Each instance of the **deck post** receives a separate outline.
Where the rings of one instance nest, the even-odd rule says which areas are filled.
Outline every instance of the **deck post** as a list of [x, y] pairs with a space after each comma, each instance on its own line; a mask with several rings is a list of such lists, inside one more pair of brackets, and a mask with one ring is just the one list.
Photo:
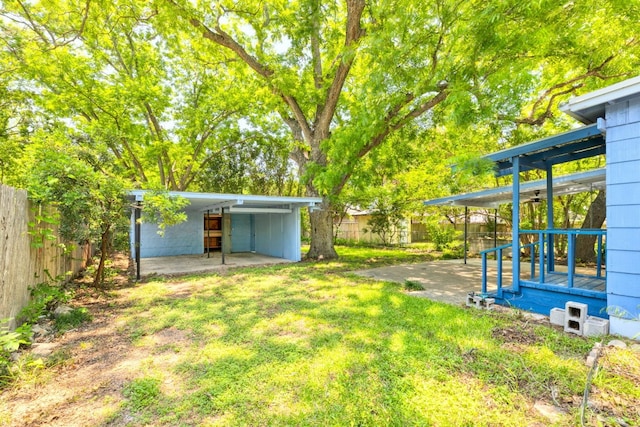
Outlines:
[[567, 235], [568, 252], [567, 257], [567, 275], [568, 280], [567, 287], [572, 289], [574, 285], [575, 267], [575, 246], [576, 236], [575, 232], [569, 232]]
[[465, 206], [464, 221], [464, 245], [463, 249], [464, 253], [464, 263], [466, 266], [467, 262], [467, 250], [468, 230], [468, 208], [469, 207]]
[[[547, 164], [546, 171], [546, 187], [547, 209], [547, 230], [554, 230], [554, 220], [553, 197], [553, 176], [552, 165]], [[554, 235], [551, 233], [547, 233], [547, 272], [553, 272], [555, 269], [555, 261], [554, 257], [555, 253], [554, 246]], [[542, 251], [542, 246], [540, 250]]]
[[520, 278], [520, 246], [519, 242], [520, 222], [520, 209], [519, 205], [520, 201], [520, 158], [517, 156], [512, 157], [513, 175], [512, 193], [513, 197], [512, 216], [512, 267], [513, 279], [512, 286], [514, 292], [519, 292]]
[[[498, 216], [498, 210], [496, 207], [494, 210], [494, 234], [493, 238], [494, 242], [494, 248], [498, 246], [497, 243], [497, 234], [498, 222], [497, 224]], [[497, 252], [496, 254], [496, 261], [497, 259]]]

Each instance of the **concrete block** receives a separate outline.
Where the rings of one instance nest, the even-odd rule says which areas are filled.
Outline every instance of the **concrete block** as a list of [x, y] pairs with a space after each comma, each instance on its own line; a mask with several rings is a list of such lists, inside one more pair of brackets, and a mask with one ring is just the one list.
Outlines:
[[493, 310], [493, 309], [495, 305], [495, 299], [493, 298], [484, 298], [481, 304], [482, 304], [483, 308], [487, 310]]
[[608, 335], [609, 329], [609, 321], [606, 319], [600, 318], [593, 316], [588, 316], [584, 324], [584, 336], [595, 336]]
[[564, 331], [580, 335], [584, 335], [584, 324], [586, 320], [588, 307], [587, 304], [579, 303], [571, 301], [568, 301], [565, 305]]
[[480, 309], [482, 309], [482, 302], [483, 298], [480, 296], [474, 296], [473, 299], [475, 307], [475, 308]]
[[560, 308], [552, 308], [550, 312], [550, 321], [551, 325], [564, 326], [565, 320], [565, 310]]
[[474, 294], [472, 293], [468, 293], [470, 294], [467, 294], [466, 302], [466, 306], [469, 307], [475, 307], [474, 296]]

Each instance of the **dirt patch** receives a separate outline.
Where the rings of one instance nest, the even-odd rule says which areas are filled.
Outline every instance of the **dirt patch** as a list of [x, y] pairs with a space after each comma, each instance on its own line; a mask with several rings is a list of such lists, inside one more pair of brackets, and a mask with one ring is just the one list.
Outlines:
[[[128, 282], [126, 272], [128, 263], [126, 259], [116, 259], [115, 267], [121, 272], [108, 296], [104, 293], [79, 289], [74, 305], [84, 306], [92, 314], [93, 321], [53, 339], [47, 337], [50, 357], [43, 359], [44, 364], [53, 367], [45, 370], [35, 369], [27, 363], [41, 363], [29, 358], [28, 353], [22, 354], [24, 376], [18, 385], [3, 390], [0, 396], [0, 425], [13, 426], [74, 426], [99, 425], [108, 421], [110, 415], [118, 411], [123, 400], [121, 391], [126, 384], [138, 375], [140, 365], [150, 354], [150, 348], [134, 347], [126, 334], [122, 333], [122, 323], [117, 320], [126, 308]], [[177, 335], [174, 331], [160, 333], [158, 342], [168, 342]]]
[[528, 323], [523, 323], [512, 326], [501, 328], [495, 328], [491, 331], [493, 337], [502, 341], [507, 345], [512, 346], [541, 344], [543, 341], [535, 332], [533, 327]]
[[[600, 425], [624, 425], [618, 421], [630, 418], [636, 421], [640, 420], [640, 354], [630, 350], [613, 347], [604, 347], [597, 366], [599, 376], [603, 376], [607, 379], [604, 383], [624, 380], [628, 383], [627, 387], [635, 387], [635, 392], [620, 393], [613, 391], [607, 387], [592, 386], [589, 398], [589, 407]], [[624, 366], [619, 362], [622, 358], [626, 359]]]

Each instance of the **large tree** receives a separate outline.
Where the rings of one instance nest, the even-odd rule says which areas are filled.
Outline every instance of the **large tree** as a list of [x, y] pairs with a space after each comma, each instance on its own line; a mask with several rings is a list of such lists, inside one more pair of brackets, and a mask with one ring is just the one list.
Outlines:
[[129, 0], [73, 0], [61, 2], [4, 1], [0, 9], [0, 28], [5, 56], [12, 58], [21, 88], [30, 88], [35, 110], [50, 121], [58, 121], [85, 135], [81, 143], [100, 155], [103, 161], [137, 187], [187, 190], [211, 159], [223, 157], [236, 148], [234, 144], [243, 139], [240, 118], [250, 114], [247, 109], [251, 87], [245, 83], [242, 87], [236, 85], [237, 76], [224, 72], [225, 57], [203, 54], [197, 40], [190, 40], [178, 33], [171, 37], [163, 37], [161, 21], [156, 19], [157, 11], [147, 1]]
[[[413, 122], [431, 128], [441, 119], [463, 121], [490, 111], [498, 120], [515, 117], [529, 100], [531, 116], [523, 118], [533, 123], [537, 117], [546, 117], [559, 100], [598, 79], [621, 76], [630, 69], [620, 61], [626, 49], [637, 48], [637, 41], [623, 34], [634, 27], [628, 15], [635, 6], [587, 1], [578, 4], [554, 1], [537, 2], [433, 1], [419, 2], [404, 0], [367, 2], [363, 0], [329, 1], [314, 0], [193, 2], [184, 0], [162, 0], [159, 4], [167, 5], [168, 15], [176, 14], [182, 19], [178, 29], [190, 24], [198, 35], [219, 48], [233, 54], [269, 91], [260, 93], [277, 112], [297, 143], [290, 153], [302, 172], [308, 195], [324, 197], [324, 209], [311, 213], [311, 246], [308, 257], [336, 257], [332, 239], [331, 202], [342, 191], [362, 159], [379, 146], [394, 132]], [[446, 114], [437, 108], [442, 104], [456, 106]], [[607, 44], [597, 42], [600, 32], [609, 39]]]

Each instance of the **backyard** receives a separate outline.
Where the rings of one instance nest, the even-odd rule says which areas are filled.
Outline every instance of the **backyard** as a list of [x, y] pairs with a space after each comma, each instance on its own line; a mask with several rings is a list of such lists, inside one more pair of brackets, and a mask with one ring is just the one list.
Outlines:
[[87, 307], [94, 320], [37, 346], [41, 356], [24, 351], [13, 370], [13, 379], [0, 394], [0, 425], [16, 426], [261, 425], [423, 425], [446, 426], [477, 425], [548, 426], [580, 425], [583, 415], [585, 425], [640, 425], [640, 356], [630, 348], [605, 347], [590, 381], [589, 404], [583, 407], [583, 396], [590, 372], [584, 361], [598, 339], [573, 336], [514, 310], [482, 311], [409, 296], [405, 285], [356, 276], [352, 271], [372, 266], [433, 260], [434, 254], [422, 248], [392, 250], [339, 247], [340, 260], [233, 269], [207, 275], [148, 278], [137, 284], [119, 281], [106, 293], [80, 287], [73, 305]]

